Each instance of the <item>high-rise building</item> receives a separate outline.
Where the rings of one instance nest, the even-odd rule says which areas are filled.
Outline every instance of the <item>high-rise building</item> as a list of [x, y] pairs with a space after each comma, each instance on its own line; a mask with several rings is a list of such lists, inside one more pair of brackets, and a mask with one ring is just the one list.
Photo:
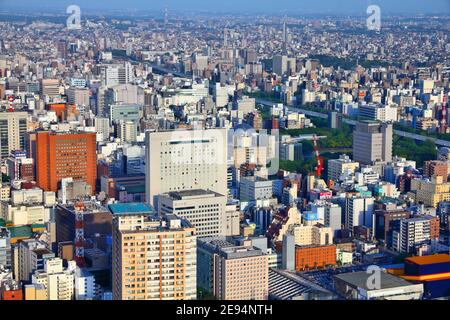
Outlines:
[[413, 253], [417, 253], [416, 251], [420, 245], [427, 244], [431, 244], [431, 240], [439, 240], [439, 218], [431, 216], [424, 216], [420, 217], [417, 217], [395, 221], [394, 230], [392, 234], [392, 248], [396, 251], [408, 254]]
[[33, 239], [27, 239], [20, 242], [16, 251], [14, 261], [17, 265], [14, 266], [15, 274], [17, 279], [23, 281], [30, 281], [31, 274], [36, 270], [43, 269], [45, 260], [50, 258], [54, 258], [55, 254], [48, 249], [47, 244], [39, 240]]
[[96, 133], [67, 133], [59, 132], [39, 131], [30, 134], [31, 149], [36, 165], [36, 178], [38, 186], [47, 191], [57, 192], [59, 183], [65, 178], [72, 178], [76, 181], [83, 180], [91, 187], [93, 195], [95, 194], [97, 173]]
[[358, 196], [351, 196], [346, 198], [345, 213], [345, 225], [347, 229], [352, 230], [357, 226], [365, 226], [370, 228], [373, 226], [374, 216], [374, 197]]
[[44, 261], [44, 270], [36, 270], [32, 276], [32, 283], [43, 285], [47, 290], [46, 300], [73, 300], [75, 296], [74, 279], [75, 281], [74, 273], [76, 269], [75, 261], [68, 261], [68, 268], [63, 268], [63, 260], [59, 258], [51, 258]]
[[268, 256], [264, 254], [261, 250], [249, 245], [236, 246], [222, 238], [207, 238], [199, 240], [197, 269], [198, 287], [212, 293], [218, 300], [266, 300], [268, 297]]
[[287, 73], [289, 75], [295, 72], [296, 70], [296, 59], [294, 58], [289, 58], [288, 56], [284, 55], [275, 55], [273, 58], [273, 72], [279, 76], [282, 76]]
[[19, 150], [25, 150], [25, 136], [27, 131], [27, 127], [28, 115], [26, 112], [0, 112], [0, 159], [3, 161], [7, 159], [10, 155], [12, 151]]
[[115, 204], [108, 206], [113, 215], [112, 276], [113, 300], [188, 300], [195, 299], [197, 294], [196, 277], [196, 238], [195, 229], [188, 221], [169, 214], [163, 218], [154, 216], [154, 210], [142, 203], [135, 203], [131, 204]]
[[392, 149], [393, 127], [392, 123], [380, 123], [372, 121], [363, 121], [357, 123], [356, 128], [353, 134], [353, 160], [362, 164], [372, 165], [375, 162], [388, 162], [392, 161]]
[[[234, 229], [230, 226], [227, 223], [236, 223], [236, 221], [227, 218], [227, 197], [211, 191], [201, 190], [185, 190], [187, 191], [172, 192], [158, 196], [158, 213], [161, 215], [173, 214], [181, 218], [188, 220], [196, 229], [197, 237], [203, 237], [224, 236], [231, 235], [229, 231]], [[239, 219], [237, 216], [237, 222], [239, 224]]]
[[68, 55], [68, 45], [67, 41], [63, 40], [60, 40], [57, 45], [57, 49], [58, 51], [59, 57], [63, 59], [67, 59]]
[[110, 121], [108, 118], [96, 117], [95, 120], [95, 126], [97, 134], [97, 141], [108, 141], [110, 137]]
[[325, 206], [324, 222], [327, 227], [331, 228], [333, 235], [334, 238], [338, 238], [339, 232], [342, 228], [342, 208], [338, 204], [328, 203]]
[[155, 196], [165, 193], [177, 191], [200, 189], [213, 191], [223, 195], [227, 195], [227, 136], [226, 129], [212, 129], [208, 130], [183, 130], [160, 132], [147, 132], [146, 139], [146, 200], [153, 205]]

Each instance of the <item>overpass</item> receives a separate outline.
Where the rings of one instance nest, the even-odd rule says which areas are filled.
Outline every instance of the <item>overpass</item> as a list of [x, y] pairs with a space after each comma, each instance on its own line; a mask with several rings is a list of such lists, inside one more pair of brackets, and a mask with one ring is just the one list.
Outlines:
[[[429, 140], [433, 142], [436, 146], [441, 147], [446, 147], [450, 148], [450, 141], [443, 140], [412, 133], [399, 130], [394, 130], [394, 133], [399, 136], [412, 139], [419, 141], [425, 141]], [[324, 119], [328, 119], [328, 115], [323, 113], [292, 107], [288, 107], [289, 111], [301, 112], [308, 116], [312, 117], [316, 117]], [[264, 99], [256, 98], [256, 103], [271, 107], [276, 103], [271, 101]], [[357, 121], [349, 119], [343, 119], [344, 122], [350, 125], [355, 126]]]

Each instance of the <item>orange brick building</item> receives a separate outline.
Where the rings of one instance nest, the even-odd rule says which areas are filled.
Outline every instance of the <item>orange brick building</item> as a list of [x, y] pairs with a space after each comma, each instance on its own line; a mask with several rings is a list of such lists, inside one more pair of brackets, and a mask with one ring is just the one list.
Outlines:
[[95, 194], [96, 185], [97, 169], [96, 140], [96, 133], [61, 133], [46, 131], [35, 132], [30, 134], [31, 148], [31, 154], [35, 160], [36, 166], [36, 181], [39, 187], [47, 191], [57, 192], [61, 179], [71, 177], [75, 180], [83, 180], [91, 186], [93, 194]]
[[325, 267], [329, 265], [336, 265], [336, 245], [325, 245], [323, 246], [296, 246], [295, 251], [295, 267], [296, 271], [301, 271], [308, 270], [316, 268], [321, 268]]
[[8, 289], [4, 288], [3, 291], [0, 287], [0, 300], [23, 300], [23, 292], [21, 288], [12, 288]]

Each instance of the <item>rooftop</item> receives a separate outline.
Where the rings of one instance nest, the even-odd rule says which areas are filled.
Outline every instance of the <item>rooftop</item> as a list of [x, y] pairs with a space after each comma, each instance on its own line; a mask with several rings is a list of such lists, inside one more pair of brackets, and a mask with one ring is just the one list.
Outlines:
[[108, 207], [111, 213], [115, 215], [137, 215], [135, 214], [149, 215], [154, 214], [154, 212], [153, 208], [146, 204], [142, 203], [119, 203], [115, 204], [112, 204], [108, 205]]
[[176, 200], [191, 199], [201, 198], [208, 197], [217, 197], [221, 196], [220, 194], [207, 190], [200, 189], [196, 189], [194, 190], [186, 190], [174, 192], [170, 192], [169, 195], [172, 199]]
[[[372, 276], [372, 273], [364, 271], [358, 272], [352, 272], [338, 275], [334, 276], [334, 277], [347, 283], [352, 286], [356, 287], [361, 288], [368, 291], [377, 289], [369, 289], [367, 286], [368, 282], [368, 278]], [[394, 288], [412, 285], [413, 284], [401, 278], [384, 272], [380, 272], [380, 289], [385, 289]]]

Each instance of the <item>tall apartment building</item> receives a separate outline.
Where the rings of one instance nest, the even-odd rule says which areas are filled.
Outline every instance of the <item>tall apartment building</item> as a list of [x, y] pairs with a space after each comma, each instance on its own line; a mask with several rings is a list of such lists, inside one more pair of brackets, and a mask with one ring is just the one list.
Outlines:
[[47, 259], [54, 258], [56, 255], [47, 248], [47, 244], [39, 240], [33, 239], [27, 239], [20, 242], [18, 246], [17, 250], [14, 251], [13, 265], [14, 272], [17, 280], [24, 281], [29, 281], [32, 273], [36, 270], [43, 269], [44, 267], [44, 261]]
[[110, 205], [109, 208], [113, 215], [112, 275], [113, 300], [188, 300], [195, 299], [197, 294], [196, 277], [196, 236], [195, 229], [185, 220], [169, 214], [163, 218], [154, 216], [153, 209], [141, 203], [136, 204], [118, 204]]
[[[185, 190], [187, 191], [172, 192], [158, 196], [158, 213], [161, 215], [168, 215], [173, 214], [181, 218], [188, 220], [195, 228], [198, 237], [231, 236], [230, 231], [239, 229], [227, 224], [239, 224], [239, 217], [232, 212], [227, 212], [227, 197], [211, 191], [201, 190]], [[233, 220], [227, 218], [228, 214], [234, 216]]]
[[57, 243], [62, 243], [71, 241], [75, 242], [76, 234], [77, 214], [83, 216], [83, 231], [85, 239], [93, 239], [99, 236], [106, 236], [111, 234], [112, 230], [112, 215], [106, 208], [92, 201], [85, 201], [74, 204], [58, 204], [55, 209], [54, 214], [56, 225], [56, 239]]
[[365, 226], [370, 228], [373, 226], [374, 216], [374, 197], [356, 196], [346, 197], [345, 210], [345, 227], [350, 230], [357, 226]]
[[349, 156], [345, 155], [340, 155], [339, 159], [332, 159], [328, 160], [328, 180], [336, 181], [337, 182], [342, 174], [346, 172], [350, 172], [354, 173], [359, 167], [359, 163], [351, 160]]
[[57, 192], [59, 183], [65, 178], [72, 178], [76, 181], [82, 180], [91, 186], [93, 195], [95, 194], [97, 173], [96, 133], [67, 133], [59, 132], [39, 131], [30, 134], [30, 148], [36, 164], [36, 174], [38, 186], [47, 191]]
[[153, 205], [155, 196], [168, 192], [199, 189], [210, 190], [223, 195], [227, 195], [227, 134], [226, 129], [212, 129], [208, 130], [180, 130], [164, 132], [147, 132], [146, 139], [146, 200]]
[[97, 141], [108, 141], [110, 137], [110, 121], [108, 118], [96, 117], [94, 121], [95, 121], [95, 127], [97, 134]]
[[392, 148], [393, 126], [391, 123], [380, 123], [372, 121], [363, 121], [357, 123], [356, 128], [353, 134], [353, 160], [362, 164], [372, 165], [375, 162], [390, 162], [392, 159]]
[[27, 131], [27, 127], [28, 115], [26, 112], [0, 112], [0, 159], [3, 161], [7, 159], [13, 151], [20, 150], [25, 150], [25, 136]]
[[46, 289], [46, 300], [73, 300], [75, 296], [75, 278], [74, 273], [76, 269], [76, 265], [74, 261], [68, 261], [68, 268], [63, 268], [63, 260], [59, 258], [50, 258], [45, 261], [43, 270], [36, 270], [32, 276], [32, 284], [43, 285]]
[[277, 55], [273, 57], [273, 72], [279, 76], [283, 76], [286, 72], [289, 75], [295, 72], [296, 70], [296, 59], [294, 58], [289, 58], [288, 56], [282, 55]]
[[211, 293], [219, 300], [266, 300], [268, 296], [268, 256], [264, 254], [261, 250], [251, 246], [236, 246], [222, 238], [199, 239], [198, 250], [197, 274], [199, 288], [206, 290]]
[[242, 177], [240, 183], [240, 200], [246, 202], [246, 201], [250, 202], [259, 200], [272, 199], [273, 197], [273, 185], [272, 181], [259, 177], [251, 176], [249, 177]]
[[327, 203], [325, 206], [324, 221], [325, 226], [326, 226], [332, 229], [333, 238], [337, 238], [339, 234], [339, 232], [342, 228], [342, 208], [340, 205], [331, 203]]
[[410, 218], [411, 214], [410, 212], [396, 206], [397, 205], [385, 205], [384, 208], [377, 209], [374, 211], [375, 217], [375, 237], [379, 240], [384, 240], [387, 245], [390, 246], [391, 242], [392, 225], [394, 221]]
[[392, 236], [392, 248], [396, 251], [407, 254], [416, 253], [417, 247], [423, 244], [430, 244], [432, 240], [439, 240], [439, 218], [431, 216], [423, 216], [408, 219], [404, 219], [394, 222], [395, 224], [394, 230]]

